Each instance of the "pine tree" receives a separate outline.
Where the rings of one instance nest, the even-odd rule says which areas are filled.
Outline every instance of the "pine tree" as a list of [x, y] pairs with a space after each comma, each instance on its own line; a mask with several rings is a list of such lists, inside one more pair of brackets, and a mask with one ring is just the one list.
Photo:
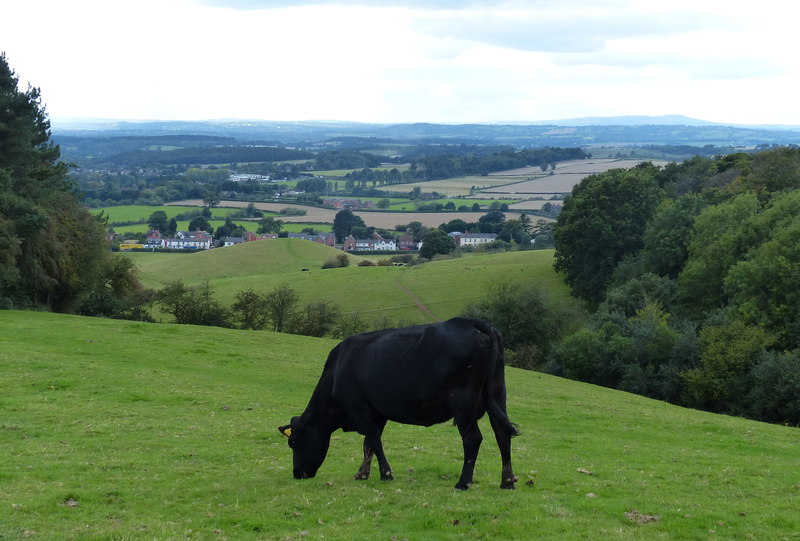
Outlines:
[[50, 140], [50, 124], [41, 101], [40, 90], [29, 85], [26, 91], [19, 90], [18, 78], [9, 65], [4, 53], [0, 53], [0, 307], [27, 307], [42, 306], [57, 311], [81, 312], [89, 297], [97, 298], [101, 288], [118, 290], [112, 282], [119, 279], [127, 280], [131, 276], [121, 277], [106, 244], [103, 224], [82, 206], [67, 173], [67, 165], [59, 161], [61, 151]]

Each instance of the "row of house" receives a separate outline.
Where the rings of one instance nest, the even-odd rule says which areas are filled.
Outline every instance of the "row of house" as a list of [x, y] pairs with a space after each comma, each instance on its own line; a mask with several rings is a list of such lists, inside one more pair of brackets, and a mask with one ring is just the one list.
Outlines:
[[[120, 250], [143, 249], [157, 250], [162, 249], [203, 250], [213, 248], [213, 239], [211, 234], [204, 231], [180, 231], [172, 238], [166, 238], [157, 230], [150, 230], [147, 235], [145, 243], [124, 243], [120, 246]], [[400, 235], [397, 239], [385, 238], [375, 232], [370, 238], [356, 238], [350, 235], [345, 239], [342, 249], [349, 252], [358, 251], [407, 251], [416, 250], [420, 247], [411, 234]], [[449, 233], [458, 247], [473, 247], [496, 240], [498, 234], [490, 233], [471, 233], [453, 232]], [[287, 237], [312, 241], [335, 248], [335, 233], [306, 234], [302, 233], [288, 233]], [[245, 232], [242, 237], [228, 237], [224, 239], [223, 245], [227, 247], [246, 242], [258, 240], [279, 238], [277, 234], [270, 234], [256, 235], [251, 232]]]
[[400, 250], [405, 251], [418, 249], [418, 245], [411, 234], [401, 235], [396, 240], [392, 239], [385, 239], [375, 232], [372, 237], [366, 238], [356, 238], [351, 235], [344, 240], [343, 251], [395, 251]]

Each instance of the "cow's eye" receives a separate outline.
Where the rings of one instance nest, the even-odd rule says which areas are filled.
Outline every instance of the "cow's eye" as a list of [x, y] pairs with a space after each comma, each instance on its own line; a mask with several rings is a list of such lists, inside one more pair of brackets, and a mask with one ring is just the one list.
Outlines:
[[288, 441], [288, 444], [290, 448], [294, 448], [295, 440], [294, 438], [290, 438]]

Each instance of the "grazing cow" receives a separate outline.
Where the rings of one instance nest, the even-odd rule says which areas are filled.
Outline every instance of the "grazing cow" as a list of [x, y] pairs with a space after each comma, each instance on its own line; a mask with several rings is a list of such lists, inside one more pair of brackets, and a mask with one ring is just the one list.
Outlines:
[[482, 438], [477, 421], [487, 412], [499, 447], [502, 461], [502, 489], [513, 489], [517, 480], [512, 469], [510, 439], [519, 433], [507, 416], [503, 348], [500, 334], [482, 320], [455, 318], [444, 322], [358, 334], [346, 338], [330, 352], [321, 377], [303, 414], [278, 429], [286, 436], [293, 451], [293, 476], [298, 479], [314, 477], [326, 456], [334, 430], [356, 431], [364, 436], [364, 459], [354, 479], [368, 479], [373, 455], [377, 457], [382, 480], [392, 480], [392, 471], [382, 449], [381, 436], [387, 421], [424, 426], [429, 426], [453, 419], [463, 440], [464, 458], [462, 471], [455, 488], [465, 490], [472, 484], [475, 464]]

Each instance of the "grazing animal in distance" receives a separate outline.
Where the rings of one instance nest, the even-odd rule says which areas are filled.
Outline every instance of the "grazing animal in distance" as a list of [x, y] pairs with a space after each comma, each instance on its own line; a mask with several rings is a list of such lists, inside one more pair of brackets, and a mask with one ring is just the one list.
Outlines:
[[488, 324], [478, 319], [454, 318], [444, 322], [356, 334], [345, 339], [331, 350], [318, 383], [302, 415], [292, 418], [290, 424], [278, 427], [293, 451], [293, 476], [298, 479], [313, 478], [326, 458], [332, 433], [338, 429], [357, 432], [364, 436], [364, 459], [354, 479], [368, 479], [373, 456], [377, 457], [381, 480], [391, 480], [393, 476], [382, 446], [381, 437], [387, 421], [428, 427], [453, 419], [463, 441], [464, 458], [461, 474], [455, 488], [465, 490], [472, 484], [475, 462], [483, 438], [477, 422], [487, 412], [500, 451], [502, 466], [501, 488], [514, 489], [517, 478], [513, 472], [511, 458], [511, 438], [519, 433], [507, 416], [503, 347], [500, 334]]

